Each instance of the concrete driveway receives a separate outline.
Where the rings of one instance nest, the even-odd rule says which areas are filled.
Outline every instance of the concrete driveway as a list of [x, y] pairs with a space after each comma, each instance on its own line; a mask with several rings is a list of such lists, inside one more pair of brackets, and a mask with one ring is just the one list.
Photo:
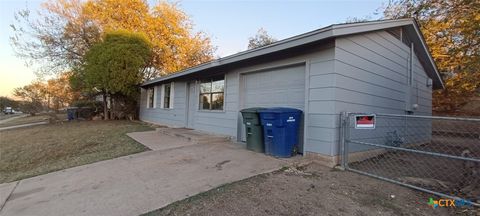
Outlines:
[[[10, 183], [0, 185], [0, 215], [138, 215], [167, 205], [171, 203], [225, 184], [281, 168], [286, 162], [260, 154], [245, 150], [242, 145], [230, 143], [221, 139], [193, 139], [186, 136], [171, 136], [160, 131], [129, 135], [140, 141], [157, 146], [155, 150], [72, 168]], [[169, 147], [161, 148], [162, 144]]]

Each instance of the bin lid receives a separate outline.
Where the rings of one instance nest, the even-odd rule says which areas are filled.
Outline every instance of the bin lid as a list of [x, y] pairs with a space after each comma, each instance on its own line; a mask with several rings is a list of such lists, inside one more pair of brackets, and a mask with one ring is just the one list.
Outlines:
[[251, 108], [246, 108], [239, 111], [242, 113], [257, 113], [261, 110], [263, 110], [266, 108], [258, 107], [253, 107]]
[[272, 108], [269, 108], [257, 111], [260, 113], [300, 113], [303, 111], [301, 110], [292, 108], [280, 107], [276, 107]]

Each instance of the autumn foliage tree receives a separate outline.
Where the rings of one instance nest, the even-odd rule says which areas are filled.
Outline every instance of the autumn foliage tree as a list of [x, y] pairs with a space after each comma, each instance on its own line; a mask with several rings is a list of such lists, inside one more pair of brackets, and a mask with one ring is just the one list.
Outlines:
[[[188, 16], [178, 8], [176, 4], [160, 1], [151, 6], [144, 0], [51, 0], [43, 3], [37, 19], [31, 19], [31, 11], [27, 9], [15, 13], [15, 23], [11, 25], [14, 34], [11, 38], [12, 45], [18, 56], [23, 57], [28, 63], [40, 65], [40, 76], [64, 73], [66, 71], [72, 71], [70, 82], [76, 91], [82, 92], [83, 100], [90, 100], [98, 94], [107, 95], [122, 95], [130, 98], [131, 102], [135, 102], [138, 98], [132, 98], [129, 91], [133, 84], [137, 85], [141, 82], [165, 75], [211, 60], [214, 50], [208, 37], [203, 32], [193, 32], [193, 25]], [[111, 65], [97, 47], [111, 47], [111, 41], [104, 43], [107, 38], [112, 38], [106, 34], [117, 31], [134, 32], [141, 34], [149, 46], [151, 54], [146, 61], [142, 58], [142, 67], [134, 77], [127, 77], [121, 81], [125, 71], [138, 66], [135, 58], [129, 59], [123, 59], [125, 64], [122, 69], [119, 65]], [[121, 56], [112, 56], [123, 52], [116, 48], [127, 45], [115, 45], [117, 53], [109, 52], [111, 58], [115, 59]], [[97, 65], [98, 73], [93, 73], [93, 64]], [[90, 75], [96, 75], [99, 80], [91, 79]], [[54, 101], [61, 103], [61, 99], [57, 97]], [[123, 86], [128, 89], [117, 89]], [[120, 84], [113, 86], [109, 84]]]
[[70, 77], [72, 72], [59, 74], [57, 77], [44, 81], [36, 80], [29, 84], [22, 87], [15, 88], [13, 94], [18, 98], [22, 100], [20, 104], [23, 111], [28, 113], [33, 114], [46, 110], [50, 110], [57, 111], [68, 106], [73, 101], [79, 97], [78, 92], [73, 91], [70, 85]]
[[160, 2], [151, 7], [143, 0], [56, 0], [43, 3], [38, 19], [31, 21], [30, 10], [21, 10], [15, 14], [16, 22], [11, 25], [14, 34], [11, 38], [12, 44], [17, 54], [32, 63], [38, 63], [43, 66], [42, 74], [49, 74], [79, 68], [84, 62], [84, 56], [93, 45], [103, 39], [106, 32], [117, 30], [125, 30], [144, 34], [152, 47], [153, 55], [143, 70], [143, 78], [146, 80], [167, 74], [211, 60], [214, 51], [209, 39], [201, 32], [193, 32], [193, 26], [188, 16], [176, 7], [174, 3]]
[[397, 0], [392, 2], [384, 11], [385, 18], [399, 18], [412, 17], [416, 19], [420, 26], [433, 57], [445, 81], [446, 89], [435, 91], [433, 95], [433, 107], [435, 111], [446, 112], [451, 112], [456, 110], [468, 101], [474, 96], [479, 96], [480, 82], [480, 1], [470, 0]]
[[214, 50], [210, 43], [210, 39], [201, 32], [192, 33], [193, 24], [185, 13], [178, 9], [176, 5], [161, 1], [150, 8], [146, 2], [142, 0], [92, 0], [86, 2], [84, 6], [84, 13], [88, 14], [97, 26], [99, 26], [103, 32], [118, 30], [125, 30], [143, 33], [152, 45], [153, 56], [144, 70], [144, 75], [146, 80], [156, 77], [160, 75], [164, 75], [211, 60], [213, 55]]
[[36, 81], [28, 85], [21, 87], [15, 88], [13, 94], [15, 96], [18, 98], [22, 99], [22, 102], [20, 103], [20, 107], [24, 113], [25, 112], [34, 115], [39, 112], [43, 110], [43, 103], [45, 100], [45, 87], [44, 83]]
[[76, 91], [72, 87], [70, 81], [71, 77], [73, 76], [73, 72], [65, 72], [58, 75], [54, 78], [50, 79], [45, 82], [45, 91], [47, 98], [48, 104], [47, 102], [47, 107], [55, 111], [59, 111], [59, 110], [68, 106], [74, 101], [81, 97], [80, 93]]
[[[13, 49], [18, 56], [26, 60], [29, 65], [39, 65], [40, 70], [36, 71], [38, 76], [57, 74], [74, 68], [80, 65], [87, 50], [93, 44], [100, 38], [101, 33], [99, 27], [94, 25], [92, 21], [83, 11], [82, 0], [59, 0], [57, 1], [48, 1], [41, 4], [42, 10], [36, 11], [31, 11], [27, 9], [16, 12], [14, 16], [15, 22], [10, 25], [13, 33], [10, 39]], [[31, 19], [31, 13], [38, 12], [38, 19]]]

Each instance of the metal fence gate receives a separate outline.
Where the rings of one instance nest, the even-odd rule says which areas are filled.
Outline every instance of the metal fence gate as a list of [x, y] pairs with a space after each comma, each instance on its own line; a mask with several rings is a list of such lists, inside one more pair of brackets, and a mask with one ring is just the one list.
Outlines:
[[465, 201], [469, 204], [480, 206], [480, 119], [408, 115], [379, 114], [341, 113], [341, 146], [342, 166], [347, 170], [388, 181], [397, 184], [440, 196], [446, 198]]

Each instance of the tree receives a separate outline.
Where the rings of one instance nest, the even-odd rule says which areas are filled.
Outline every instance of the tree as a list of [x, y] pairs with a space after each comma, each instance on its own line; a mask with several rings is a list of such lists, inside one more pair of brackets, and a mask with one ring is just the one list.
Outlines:
[[211, 60], [214, 50], [210, 43], [210, 39], [201, 32], [192, 33], [192, 24], [187, 15], [177, 8], [175, 4], [160, 2], [150, 8], [145, 0], [55, 0], [44, 3], [38, 20], [29, 20], [30, 10], [24, 10], [15, 14], [16, 22], [12, 27], [15, 33], [11, 40], [18, 55], [29, 61], [40, 62], [44, 65], [43, 71], [50, 72], [50, 71], [61, 72], [70, 70], [77, 71], [76, 68], [81, 67], [86, 53], [95, 43], [101, 41], [107, 32], [118, 30], [143, 33], [152, 45], [153, 55], [143, 70], [145, 80], [170, 73]]
[[43, 110], [43, 107], [41, 102], [39, 101], [20, 101], [19, 104], [19, 108], [23, 113], [27, 113], [31, 115], [31, 116], [35, 116], [35, 115]]
[[121, 30], [125, 30], [144, 33], [152, 45], [153, 51], [152, 59], [144, 70], [144, 77], [146, 80], [174, 72], [211, 60], [213, 55], [214, 50], [210, 43], [210, 39], [201, 32], [192, 34], [192, 23], [187, 15], [176, 7], [176, 5], [161, 1], [150, 9], [144, 0], [98, 0], [96, 1], [88, 1], [85, 6], [85, 13], [89, 15], [104, 31]]
[[257, 32], [255, 36], [249, 38], [248, 49], [252, 49], [268, 45], [273, 43], [277, 41], [278, 40], [272, 37], [273, 36], [268, 35], [267, 31], [262, 28], [260, 28]]
[[7, 97], [0, 96], [0, 111], [3, 111], [6, 107], [10, 107], [17, 108], [18, 104], [18, 102], [14, 100]]
[[374, 19], [370, 16], [365, 16], [363, 17], [347, 17], [346, 21], [344, 23], [353, 23], [366, 22], [371, 21]]
[[14, 35], [10, 39], [13, 48], [18, 57], [24, 58], [29, 65], [37, 64], [41, 66], [39, 71], [36, 71], [39, 76], [55, 74], [63, 72], [72, 68], [78, 67], [82, 62], [83, 57], [91, 45], [98, 41], [101, 35], [99, 27], [94, 24], [91, 19], [83, 13], [83, 4], [81, 0], [60, 0], [44, 2], [41, 6], [42, 10], [38, 11], [38, 20], [31, 20], [30, 15], [32, 11], [26, 9], [16, 12], [14, 17], [15, 21], [11, 26]]
[[480, 2], [471, 0], [397, 0], [390, 3], [384, 11], [385, 18], [399, 18], [412, 17], [416, 19], [420, 26], [427, 44], [441, 74], [445, 81], [446, 89], [444, 90], [435, 91], [433, 95], [433, 106], [435, 111], [455, 111], [473, 96], [478, 95], [478, 90], [480, 86], [480, 17], [478, 11], [480, 7]]
[[56, 111], [67, 106], [80, 97], [80, 92], [74, 90], [70, 84], [70, 77], [74, 74], [71, 72], [65, 72], [60, 74], [55, 78], [47, 80], [46, 85], [46, 92], [48, 96], [48, 100], [47, 107], [52, 108]]
[[28, 111], [23, 110], [24, 112], [28, 112], [32, 114], [42, 111], [45, 107], [48, 110], [54, 109], [53, 110], [57, 111], [67, 106], [75, 99], [79, 97], [79, 93], [72, 90], [69, 79], [72, 74], [71, 72], [59, 74], [56, 78], [50, 79], [44, 82], [39, 80], [34, 81], [30, 84], [20, 87], [14, 89], [14, 96], [22, 99], [23, 100], [20, 104], [23, 109], [28, 109]]
[[104, 103], [104, 115], [105, 119], [109, 119], [107, 103], [107, 95], [111, 98], [116, 95], [123, 95], [129, 97], [136, 97], [138, 94], [138, 85], [143, 81], [142, 70], [148, 63], [152, 56], [151, 46], [146, 37], [140, 34], [123, 31], [114, 31], [106, 34], [102, 42], [96, 43], [87, 53], [85, 57], [85, 66], [81, 69], [79, 79], [83, 80], [88, 91], [95, 91], [103, 95]]
[[31, 113], [29, 114], [34, 115], [39, 112], [43, 110], [43, 107], [42, 102], [45, 101], [46, 93], [45, 89], [46, 89], [44, 84], [38, 81], [35, 81], [28, 85], [21, 87], [15, 88], [14, 91], [14, 96], [21, 98], [23, 101], [20, 103], [20, 107], [23, 112]]

